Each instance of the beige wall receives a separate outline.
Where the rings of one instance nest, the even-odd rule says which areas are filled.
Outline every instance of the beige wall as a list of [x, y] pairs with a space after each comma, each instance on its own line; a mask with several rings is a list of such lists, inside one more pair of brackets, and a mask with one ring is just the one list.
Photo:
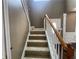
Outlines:
[[10, 30], [10, 38], [11, 36], [10, 40], [11, 39], [12, 53], [12, 59], [20, 59], [22, 54], [22, 52], [24, 48], [25, 41], [27, 36], [28, 30], [29, 29], [28, 26], [28, 21], [26, 17], [21, 4], [21, 0], [8, 0], [9, 14]]
[[4, 22], [2, 25], [2, 59], [6, 59], [6, 50], [5, 41], [5, 37], [4, 26]]
[[[69, 32], [74, 32], [76, 27], [76, 12], [72, 13], [67, 13], [67, 21], [66, 25], [67, 23], [66, 27], [66, 31]], [[67, 0], [66, 3], [67, 1], [66, 6], [67, 9], [65, 10], [68, 12], [72, 11], [76, 11], [76, 0]]]
[[67, 0], [67, 11], [72, 10], [74, 10], [76, 7], [76, 0]]
[[76, 22], [76, 13], [68, 13], [67, 17], [67, 21], [65, 22], [67, 22], [66, 27], [66, 31], [69, 32], [75, 32]]
[[64, 0], [50, 0], [45, 2], [45, 1], [40, 2], [36, 2], [32, 0], [28, 0], [29, 13], [32, 26], [39, 27], [43, 27], [43, 23], [44, 15], [47, 13], [48, 14], [50, 18], [61, 17], [64, 11]]

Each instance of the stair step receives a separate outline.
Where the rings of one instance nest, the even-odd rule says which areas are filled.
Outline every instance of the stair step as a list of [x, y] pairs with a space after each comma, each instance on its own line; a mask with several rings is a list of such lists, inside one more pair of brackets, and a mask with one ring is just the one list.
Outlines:
[[44, 30], [44, 28], [34, 28], [31, 30]]
[[43, 52], [40, 51], [25, 51], [25, 56], [23, 57], [28, 57], [41, 58], [50, 58], [50, 53], [48, 52], [43, 51], [45, 52], [41, 51]]
[[25, 56], [23, 57], [28, 57], [41, 58], [49, 58], [50, 56], [50, 52], [48, 51], [41, 51], [43, 52], [39, 51], [25, 51]]
[[47, 40], [29, 40], [26, 42], [47, 42]]
[[32, 34], [29, 36], [47, 36], [44, 34]]
[[46, 39], [46, 35], [42, 34], [41, 35], [37, 34], [33, 34], [29, 36], [29, 40], [32, 39]]
[[27, 57], [23, 58], [26, 59], [51, 59], [49, 58], [39, 58]]
[[48, 45], [47, 40], [30, 40], [27, 42], [27, 46], [32, 47], [48, 47]]
[[45, 34], [45, 31], [43, 30], [33, 30], [29, 33], [34, 34]]
[[46, 47], [27, 47], [26, 50], [29, 51], [48, 51], [50, 50]]
[[31, 40], [47, 40], [45, 38], [39, 39], [40, 38], [35, 39], [37, 38], [33, 39], [28, 39]]
[[25, 57], [29, 57], [42, 58], [49, 58], [50, 57], [50, 53], [48, 48], [40, 47], [41, 48], [35, 47], [27, 47], [26, 51], [25, 52]]

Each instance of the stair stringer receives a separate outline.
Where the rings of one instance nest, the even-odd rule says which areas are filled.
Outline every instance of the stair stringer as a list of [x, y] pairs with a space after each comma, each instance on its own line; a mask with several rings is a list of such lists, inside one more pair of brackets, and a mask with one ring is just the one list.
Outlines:
[[[53, 45], [51, 47], [50, 41], [48, 40], [50, 40], [48, 36], [47, 31], [45, 31], [46, 36], [48, 43], [48, 45], [50, 52], [51, 59], [59, 59], [57, 53], [56, 55], [56, 51]], [[53, 48], [53, 49], [52, 50], [52, 48]]]
[[30, 35], [30, 30], [27, 36], [24, 48], [21, 58], [22, 59], [24, 59], [24, 56], [27, 45], [28, 40]]

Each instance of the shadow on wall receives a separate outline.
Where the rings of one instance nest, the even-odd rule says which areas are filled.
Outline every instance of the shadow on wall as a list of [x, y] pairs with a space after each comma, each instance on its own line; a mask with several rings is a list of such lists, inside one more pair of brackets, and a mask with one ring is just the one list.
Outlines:
[[43, 19], [45, 14], [47, 14], [51, 17], [49, 18], [53, 18], [57, 17], [57, 18], [62, 16], [62, 15], [64, 11], [64, 0], [54, 0], [44, 1], [40, 1], [28, 0], [28, 2], [29, 14], [32, 26], [39, 27], [43, 27]]

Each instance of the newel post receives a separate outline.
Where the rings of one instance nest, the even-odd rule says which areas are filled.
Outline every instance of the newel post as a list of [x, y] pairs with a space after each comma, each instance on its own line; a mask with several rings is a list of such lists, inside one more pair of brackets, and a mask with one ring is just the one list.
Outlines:
[[67, 53], [67, 59], [73, 59], [74, 57], [74, 49], [70, 44], [66, 45], [69, 47], [66, 49]]

